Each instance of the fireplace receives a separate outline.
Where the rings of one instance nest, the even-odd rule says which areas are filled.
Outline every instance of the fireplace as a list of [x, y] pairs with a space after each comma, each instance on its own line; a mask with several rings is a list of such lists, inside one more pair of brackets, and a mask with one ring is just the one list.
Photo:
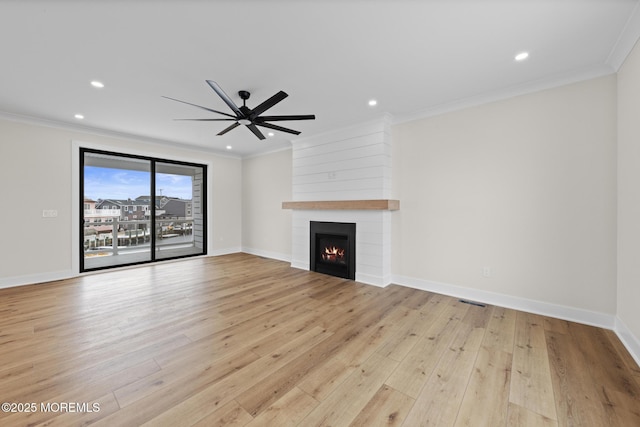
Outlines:
[[310, 221], [310, 270], [339, 277], [355, 280], [355, 251], [356, 223], [323, 222]]

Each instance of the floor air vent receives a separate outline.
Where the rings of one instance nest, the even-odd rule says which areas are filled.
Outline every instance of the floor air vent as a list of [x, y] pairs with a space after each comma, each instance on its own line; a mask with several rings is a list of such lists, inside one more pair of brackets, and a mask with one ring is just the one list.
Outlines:
[[460, 299], [459, 298], [459, 302], [476, 306], [481, 307], [486, 307], [486, 305], [481, 303], [468, 300]]

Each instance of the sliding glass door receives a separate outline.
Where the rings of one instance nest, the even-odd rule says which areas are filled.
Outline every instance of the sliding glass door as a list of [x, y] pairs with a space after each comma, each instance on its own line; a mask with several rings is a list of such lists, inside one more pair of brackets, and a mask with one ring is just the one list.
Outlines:
[[204, 181], [204, 168], [200, 166], [191, 166], [180, 164], [157, 162], [155, 171], [156, 191], [156, 219], [155, 223], [156, 249], [156, 258], [161, 259], [187, 255], [198, 255], [202, 253], [204, 246], [203, 226], [204, 222], [202, 200]]
[[80, 192], [82, 210], [81, 219], [81, 271], [86, 271], [169, 259], [206, 254], [206, 166], [168, 160], [85, 149], [81, 149]]

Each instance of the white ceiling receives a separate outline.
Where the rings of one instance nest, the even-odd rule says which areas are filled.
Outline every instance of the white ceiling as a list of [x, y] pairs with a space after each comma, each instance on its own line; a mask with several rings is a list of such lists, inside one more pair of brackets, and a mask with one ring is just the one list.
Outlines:
[[[173, 121], [174, 118], [213, 118], [217, 116], [197, 108], [167, 100], [162, 95], [227, 112], [231, 111], [204, 81], [213, 79], [240, 105], [237, 90], [249, 90], [252, 94], [247, 106], [253, 107], [282, 89], [290, 95], [267, 114], [316, 114], [317, 120], [278, 123], [302, 131], [301, 137], [371, 120], [388, 113], [399, 122], [480, 102], [615, 72], [640, 35], [638, 0], [484, 0], [304, 1], [299, 0], [225, 1], [186, 0], [124, 1], [4, 1], [0, 2], [0, 110], [3, 116], [87, 128], [109, 134], [124, 134], [161, 143], [186, 144], [225, 153], [245, 156], [290, 146], [290, 135], [282, 133], [261, 142], [247, 129], [241, 126], [222, 136], [215, 135], [229, 123]], [[524, 50], [531, 54], [526, 61], [516, 62], [513, 56]], [[91, 88], [90, 80], [104, 81], [104, 89]], [[376, 108], [367, 106], [370, 98], [379, 100]], [[76, 112], [85, 115], [84, 121], [73, 118]]]

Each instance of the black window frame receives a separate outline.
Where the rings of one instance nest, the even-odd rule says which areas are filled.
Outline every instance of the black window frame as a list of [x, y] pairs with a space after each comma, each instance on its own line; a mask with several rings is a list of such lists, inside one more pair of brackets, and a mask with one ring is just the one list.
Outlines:
[[[88, 272], [155, 263], [159, 262], [207, 255], [208, 216], [207, 187], [208, 165], [149, 156], [115, 152], [84, 147], [79, 147], [79, 211], [79, 239], [77, 243], [79, 248], [79, 269], [80, 273]], [[152, 232], [150, 236], [150, 260], [89, 268], [85, 268], [84, 239], [84, 177], [85, 157], [86, 153], [105, 155], [146, 161], [150, 161], [150, 188], [151, 202], [149, 208], [150, 212], [150, 230], [156, 230], [156, 163], [175, 164], [175, 165], [201, 168], [203, 176], [201, 193], [202, 237], [202, 252], [197, 254], [188, 254], [169, 257], [156, 258], [156, 233]]]

